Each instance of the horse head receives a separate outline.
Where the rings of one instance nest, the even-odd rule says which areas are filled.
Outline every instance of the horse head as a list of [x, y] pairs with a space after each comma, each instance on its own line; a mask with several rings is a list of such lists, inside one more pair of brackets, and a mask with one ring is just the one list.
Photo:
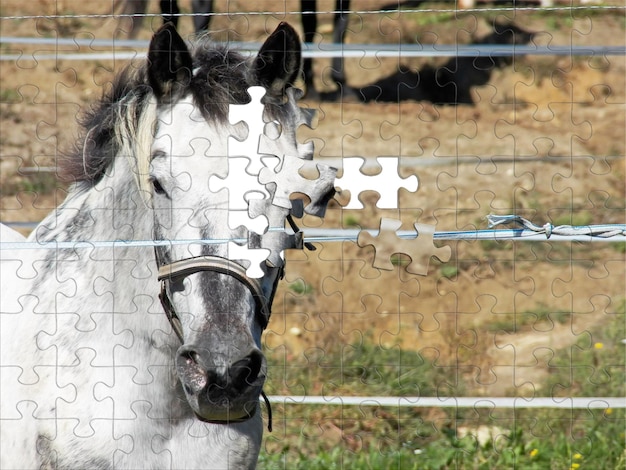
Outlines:
[[[181, 344], [175, 358], [176, 371], [188, 403], [199, 418], [212, 422], [236, 422], [255, 415], [266, 376], [266, 361], [261, 349], [261, 335], [269, 320], [271, 302], [283, 269], [280, 258], [255, 264], [248, 252], [268, 245], [262, 241], [269, 226], [283, 223], [290, 210], [270, 206], [271, 191], [256, 181], [259, 168], [253, 168], [252, 161], [259, 161], [260, 141], [269, 142], [276, 158], [288, 155], [310, 160], [313, 149], [296, 141], [296, 129], [303, 121], [292, 84], [300, 74], [301, 48], [297, 33], [284, 22], [266, 41], [252, 61], [230, 51], [197, 45], [190, 50], [172, 25], [166, 25], [153, 36], [148, 53], [147, 81], [153, 91], [156, 110], [156, 123], [148, 166], [142, 180], [154, 212], [154, 233], [157, 240], [186, 240], [190, 243], [163, 244], [155, 249], [162, 285], [161, 300]], [[242, 108], [250, 100], [249, 87], [264, 91], [262, 104], [251, 105], [245, 124], [229, 122], [229, 111], [233, 105]], [[288, 237], [273, 238], [274, 249], [289, 248]], [[251, 217], [248, 205], [262, 212], [262, 227], [256, 227], [257, 217]], [[269, 136], [252, 135], [254, 129], [264, 129], [273, 128]], [[212, 239], [216, 243], [204, 244], [195, 241]]]

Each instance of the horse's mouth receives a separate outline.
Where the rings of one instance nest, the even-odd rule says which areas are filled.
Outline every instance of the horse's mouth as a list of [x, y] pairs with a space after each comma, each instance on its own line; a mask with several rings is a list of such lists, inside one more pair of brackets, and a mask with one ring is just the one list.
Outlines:
[[244, 407], [241, 414], [231, 411], [224, 413], [210, 413], [205, 416], [201, 415], [194, 411], [194, 413], [197, 419], [203, 422], [215, 424], [234, 424], [247, 421], [256, 415], [258, 407], [258, 403], [253, 406], [250, 406], [250, 411]]
[[189, 403], [197, 418], [204, 422], [221, 423], [234, 423], [246, 421], [254, 416], [259, 406], [262, 386], [253, 386], [245, 393], [235, 398], [220, 397], [219, 399], [211, 398], [207, 396], [200, 398], [196, 396], [191, 397], [187, 397]]
[[206, 354], [201, 348], [187, 345], [182, 345], [178, 352], [176, 367], [178, 377], [187, 402], [195, 414], [203, 420], [209, 422], [236, 422], [249, 419], [256, 413], [266, 376], [266, 365], [264, 356], [258, 349], [253, 348], [239, 359], [234, 361], [225, 361], [222, 356]]
[[194, 393], [182, 383], [182, 388], [185, 393], [186, 400], [191, 409], [198, 419], [205, 422], [218, 423], [233, 423], [247, 421], [255, 415], [260, 402], [260, 398], [265, 380], [264, 374], [257, 377], [253, 384], [248, 384], [242, 389], [229, 386], [222, 387], [216, 384], [209, 384], [200, 391]]

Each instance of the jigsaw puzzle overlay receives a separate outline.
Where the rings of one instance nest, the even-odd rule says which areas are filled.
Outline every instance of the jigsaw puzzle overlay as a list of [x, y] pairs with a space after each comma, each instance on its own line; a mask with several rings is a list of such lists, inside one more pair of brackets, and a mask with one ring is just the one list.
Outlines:
[[[190, 419], [181, 428], [167, 427], [178, 404], [163, 410], [148, 398], [159, 385], [174, 391], [172, 404], [187, 400], [174, 372], [178, 344], [158, 299], [159, 282], [152, 247], [133, 248], [140, 227], [125, 216], [145, 202], [139, 196], [83, 212], [73, 205], [77, 226], [98, 227], [98, 220], [110, 220], [119, 239], [25, 250], [11, 243], [32, 232], [43, 239], [65, 221], [53, 217], [45, 227], [34, 228], [65, 199], [72, 181], [58, 179], [57, 168], [78, 136], [78, 120], [111, 86], [125, 64], [137, 70], [146, 56], [148, 41], [163, 22], [162, 12], [176, 17], [182, 37], [193, 39], [198, 27], [206, 28], [216, 43], [256, 42], [251, 56], [282, 21], [291, 24], [310, 45], [305, 46], [305, 70], [311, 72], [295, 84], [304, 91], [289, 90], [281, 103], [294, 117], [297, 144], [286, 153], [283, 140], [291, 130], [269, 115], [265, 107], [272, 98], [259, 86], [248, 88], [246, 103], [227, 103], [227, 121], [232, 131], [224, 137], [225, 158], [209, 172], [184, 165], [185, 156], [202, 153], [213, 159], [220, 143], [197, 137], [180, 146], [168, 171], [176, 188], [159, 188], [185, 197], [201, 186], [206, 199], [220, 201], [225, 219], [194, 206], [168, 207], [188, 219], [190, 231], [219, 219], [230, 232], [238, 234], [224, 241], [227, 261], [241, 264], [243, 274], [264, 289], [269, 269], [285, 268], [262, 341], [268, 375], [262, 390], [272, 403], [271, 434], [266, 430], [259, 450], [258, 468], [621, 468], [624, 452], [626, 360], [626, 54], [624, 52], [624, 4], [616, 1], [554, 3], [553, 9], [531, 2], [524, 9], [514, 4], [479, 2], [467, 11], [449, 2], [178, 2], [180, 18], [147, 1], [146, 17], [119, 14], [142, 13], [140, 2], [2, 2], [0, 68], [0, 242], [3, 244], [0, 371], [3, 388], [0, 420], [3, 436], [19, 436], [27, 429], [42, 436], [14, 468], [54, 468], [62, 463], [64, 444], [78, 441], [85, 449], [114, 448], [105, 459], [68, 463], [69, 468], [121, 468], [126, 461], [158, 462], [157, 468], [191, 468], [175, 433], [207, 451], [207, 468], [218, 466], [206, 444], [209, 425]], [[255, 445], [241, 438], [236, 424], [223, 438], [231, 467]], [[564, 238], [571, 228], [612, 224], [603, 241], [584, 242]], [[520, 221], [541, 234], [533, 239], [479, 237], [496, 220], [495, 230], [521, 230]], [[77, 260], [86, 256], [103, 274], [90, 278], [72, 272]], [[120, 272], [147, 287], [144, 294], [125, 296]], [[51, 297], [45, 301], [27, 291], [34, 281]], [[202, 26], [190, 13], [213, 10], [210, 21]], [[202, 244], [188, 239], [187, 256], [198, 256]], [[97, 131], [84, 136], [87, 150], [99, 144]], [[268, 427], [268, 408], [261, 406], [254, 418]], [[2, 458], [21, 445], [4, 439]], [[99, 194], [109, 202], [120, 196], [106, 187]], [[189, 108], [189, 132], [201, 120]], [[19, 356], [6, 339], [20, 337]], [[173, 149], [181, 135], [162, 136]], [[164, 276], [174, 297], [175, 275]], [[189, 322], [193, 312], [180, 312], [180, 321]], [[158, 324], [145, 335], [138, 328]], [[39, 276], [54, 264], [54, 275]], [[155, 352], [143, 356], [141, 344]]]

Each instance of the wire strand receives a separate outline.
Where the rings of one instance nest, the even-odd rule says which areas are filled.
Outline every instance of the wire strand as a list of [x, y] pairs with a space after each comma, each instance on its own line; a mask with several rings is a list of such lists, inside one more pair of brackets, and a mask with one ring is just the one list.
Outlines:
[[[314, 12], [285, 11], [216, 12], [209, 14], [185, 13], [172, 14], [168, 16], [183, 18], [181, 17], [207, 16], [217, 17], [224, 16], [232, 17], [239, 16], [295, 16], [319, 14], [350, 14], [354, 15], [401, 14], [452, 13], [458, 14], [477, 13], [494, 13], [531, 11], [538, 12], [568, 12], [589, 10], [605, 11], [626, 10], [626, 5], [583, 5], [585, 6], [545, 7], [511, 7], [489, 8], [477, 8], [459, 9], [455, 8], [443, 9], [422, 9], [358, 10], [341, 11], [337, 10], [326, 10]], [[45, 19], [71, 19], [146, 18], [158, 18], [163, 15], [159, 13], [127, 14], [104, 13], [104, 14], [42, 15], [16, 15], [0, 17], [0, 20], [22, 20]]]
[[531, 398], [517, 397], [444, 397], [360, 396], [270, 396], [266, 397], [271, 403], [286, 405], [329, 405], [352, 406], [380, 406], [413, 407], [462, 408], [513, 408], [517, 409], [528, 408], [592, 409], [603, 409], [612, 408], [617, 409], [626, 408], [626, 400], [622, 397], [535, 397]]
[[[473, 240], [522, 241], [561, 241], [570, 242], [574, 241], [589, 242], [593, 241], [616, 242], [626, 242], [626, 224], [607, 224], [583, 226], [560, 226], [554, 227], [549, 223], [542, 226], [535, 225], [517, 215], [499, 216], [490, 215], [487, 219], [495, 225], [519, 223], [525, 228], [498, 230], [443, 231], [434, 233], [434, 239], [441, 241]], [[71, 249], [118, 248], [132, 248], [197, 244], [202, 245], [214, 245], [232, 242], [240, 244], [248, 243], [247, 237], [233, 239], [151, 240], [118, 240], [114, 241], [98, 240], [38, 242], [34, 241], [14, 242], [0, 242], [0, 250], [28, 250], [43, 249], [48, 250]], [[376, 237], [379, 230], [341, 229], [305, 229], [304, 243], [356, 242], [360, 232], [365, 231]], [[408, 240], [418, 238], [415, 231], [397, 231], [398, 238]], [[293, 233], [283, 228], [271, 228], [270, 232], [282, 232]]]

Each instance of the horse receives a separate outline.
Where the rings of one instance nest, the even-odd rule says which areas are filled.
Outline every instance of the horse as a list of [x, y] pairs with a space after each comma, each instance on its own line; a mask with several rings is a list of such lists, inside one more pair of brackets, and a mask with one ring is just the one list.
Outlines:
[[[295, 129], [309, 118], [295, 103], [301, 93], [292, 86], [301, 69], [301, 43], [293, 27], [281, 22], [253, 58], [200, 38], [189, 46], [169, 23], [154, 33], [144, 65], [131, 64], [121, 72], [99, 102], [83, 115], [81, 136], [63, 163], [65, 175], [72, 180], [65, 200], [27, 237], [37, 250], [2, 250], [1, 345], [0, 468], [29, 468], [255, 468], [264, 428], [260, 400], [268, 368], [261, 346], [261, 335], [268, 324], [273, 296], [284, 269], [279, 255], [257, 264], [254, 276], [251, 253], [268, 244], [265, 236], [277, 233], [254, 234], [243, 225], [231, 226], [232, 204], [230, 196], [245, 175], [234, 172], [232, 141], [237, 141], [236, 156], [254, 160], [260, 154], [259, 139], [268, 143], [278, 158], [312, 159], [312, 145], [297, 142]], [[257, 198], [255, 207], [268, 221], [267, 225], [285, 230], [268, 238], [274, 252], [292, 247], [286, 240], [298, 238], [285, 229], [293, 211], [269, 203], [270, 198]], [[231, 122], [232, 109], [243, 110], [261, 90], [264, 94], [244, 124]], [[331, 180], [320, 191], [325, 205], [334, 188]], [[267, 135], [249, 136], [250, 128], [275, 129]], [[225, 186], [217, 192], [208, 190], [215, 177]]]

